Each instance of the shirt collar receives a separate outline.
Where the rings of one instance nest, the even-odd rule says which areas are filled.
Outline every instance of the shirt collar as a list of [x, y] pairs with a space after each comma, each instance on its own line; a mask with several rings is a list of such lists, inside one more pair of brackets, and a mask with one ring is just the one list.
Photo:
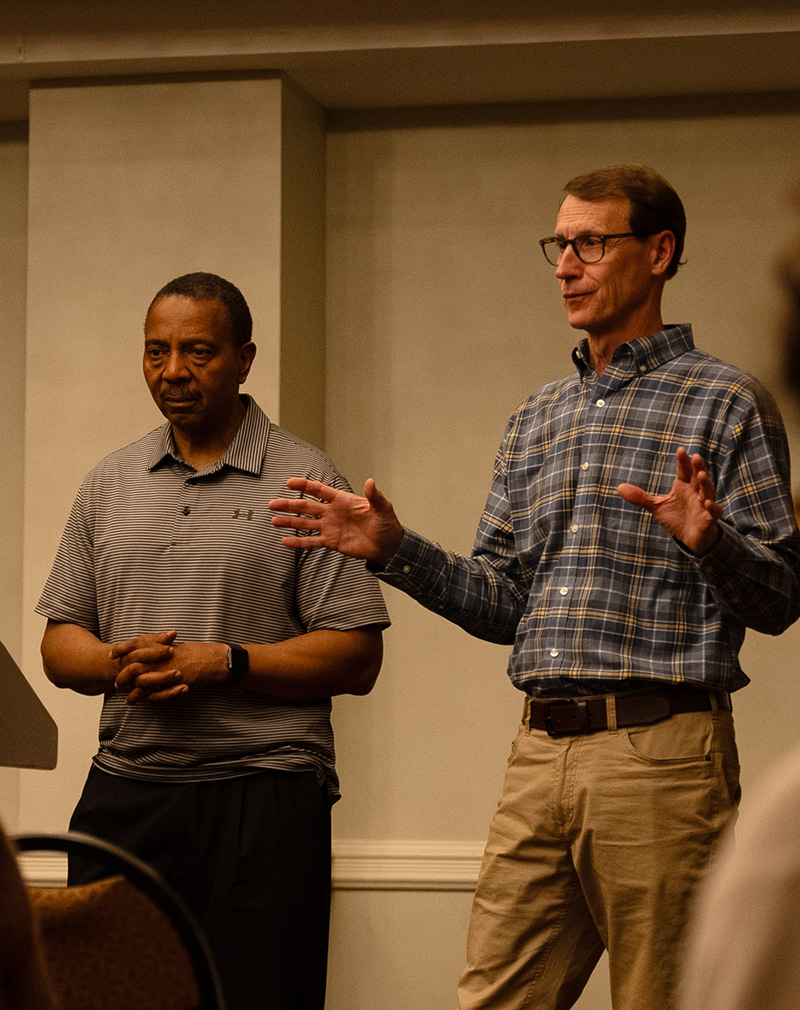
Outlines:
[[[644, 375], [695, 348], [691, 325], [687, 324], [668, 325], [662, 330], [644, 337], [631, 340], [617, 348], [603, 373], [602, 379], [610, 385], [618, 386], [638, 375]], [[584, 339], [573, 351], [572, 358], [582, 379], [593, 371], [591, 366], [588, 339]]]
[[[212, 473], [227, 466], [256, 475], [260, 472], [268, 444], [271, 422], [250, 395], [241, 394], [246, 402], [246, 411], [235, 437], [223, 456], [203, 473]], [[167, 422], [158, 429], [158, 436], [148, 463], [148, 470], [155, 469], [168, 458], [184, 463], [174, 440], [171, 424]]]

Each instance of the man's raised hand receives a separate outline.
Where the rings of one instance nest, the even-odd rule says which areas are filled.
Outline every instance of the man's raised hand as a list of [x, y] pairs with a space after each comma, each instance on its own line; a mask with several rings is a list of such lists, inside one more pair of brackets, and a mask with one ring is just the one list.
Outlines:
[[690, 456], [682, 446], [676, 452], [677, 474], [671, 490], [668, 495], [654, 496], [631, 484], [620, 484], [616, 490], [625, 500], [650, 512], [659, 524], [697, 555], [704, 555], [715, 545], [720, 535], [718, 521], [722, 516], [722, 509], [715, 499], [715, 489], [709, 477], [705, 463], [699, 454]]
[[295, 548], [311, 548], [326, 547], [346, 555], [374, 562], [385, 566], [397, 552], [403, 536], [403, 529], [394, 512], [392, 505], [377, 488], [371, 478], [366, 480], [363, 497], [336, 489], [323, 483], [303, 478], [289, 478], [286, 485], [292, 490], [311, 497], [275, 499], [269, 502], [269, 508], [277, 513], [271, 520], [273, 525], [310, 534], [305, 536], [285, 536], [282, 541], [285, 546]]

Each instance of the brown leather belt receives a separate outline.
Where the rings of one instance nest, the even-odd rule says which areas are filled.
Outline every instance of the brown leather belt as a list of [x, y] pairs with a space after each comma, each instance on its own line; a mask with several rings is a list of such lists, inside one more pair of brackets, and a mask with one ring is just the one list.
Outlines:
[[[617, 727], [654, 724], [677, 714], [713, 709], [712, 696], [716, 699], [718, 709], [732, 711], [730, 693], [722, 691], [711, 691], [685, 686], [674, 686], [617, 693], [613, 696]], [[551, 736], [571, 735], [608, 729], [607, 696], [589, 696], [578, 698], [547, 701], [535, 698], [528, 698], [530, 727], [545, 731]]]

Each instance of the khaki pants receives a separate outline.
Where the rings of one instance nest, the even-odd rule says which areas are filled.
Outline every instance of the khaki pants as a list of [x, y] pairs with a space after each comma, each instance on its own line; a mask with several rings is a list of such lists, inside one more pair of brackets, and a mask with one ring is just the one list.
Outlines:
[[472, 910], [465, 970], [459, 985], [459, 1010], [566, 1010], [576, 1002], [604, 948], [608, 950], [614, 1010], [670, 1010], [675, 1004], [675, 989], [682, 958], [681, 943], [694, 892], [705, 873], [722, 830], [734, 820], [739, 797], [738, 760], [731, 714], [714, 707], [712, 711], [680, 714], [649, 727], [615, 728], [612, 696], [607, 700], [610, 730], [553, 738], [522, 723], [512, 749], [502, 796], [492, 823]]

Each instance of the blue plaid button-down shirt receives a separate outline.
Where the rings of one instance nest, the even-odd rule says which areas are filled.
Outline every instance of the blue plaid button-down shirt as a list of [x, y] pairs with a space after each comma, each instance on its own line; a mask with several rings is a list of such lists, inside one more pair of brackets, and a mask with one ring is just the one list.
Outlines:
[[[784, 428], [774, 401], [752, 376], [694, 348], [691, 327], [682, 324], [620, 346], [601, 377], [591, 368], [585, 341], [573, 353], [577, 373], [542, 388], [512, 415], [496, 458], [492, 485], [470, 558], [453, 554], [407, 530], [401, 548], [381, 578], [480, 638], [513, 645], [508, 672], [516, 687], [538, 696], [568, 696], [617, 690], [649, 680], [735, 690], [749, 681], [737, 662], [746, 627], [777, 635], [794, 621], [800, 611], [800, 541], [789, 490], [789, 456]], [[626, 481], [657, 495], [667, 493], [675, 480], [677, 447], [703, 456], [723, 512], [721, 539], [709, 554], [697, 558], [660, 527], [650, 514], [622, 500], [615, 488]]]

